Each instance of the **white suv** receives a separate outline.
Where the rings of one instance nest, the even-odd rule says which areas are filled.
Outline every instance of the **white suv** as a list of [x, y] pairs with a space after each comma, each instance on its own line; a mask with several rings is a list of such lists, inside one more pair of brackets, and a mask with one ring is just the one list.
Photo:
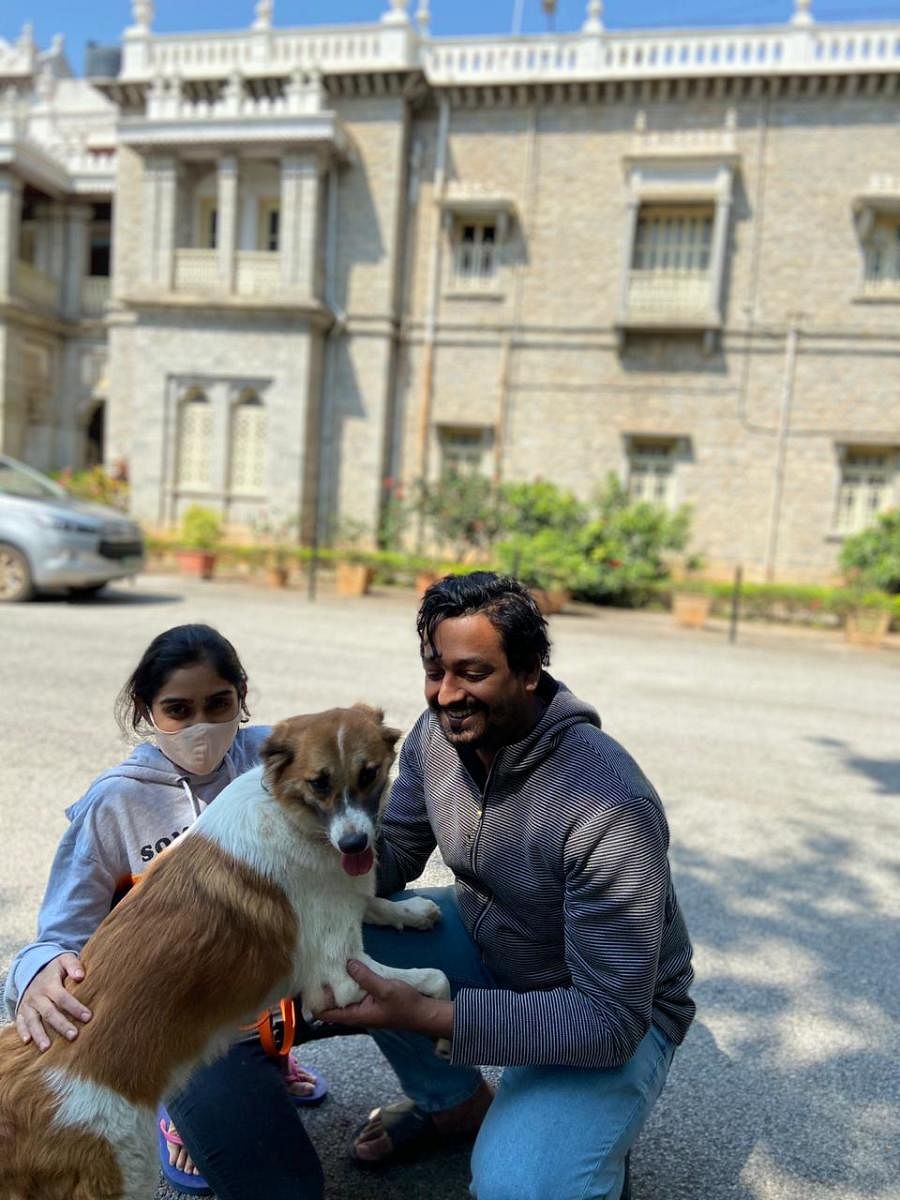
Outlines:
[[137, 574], [144, 567], [144, 544], [140, 526], [112, 508], [75, 499], [51, 479], [13, 459], [0, 454], [0, 603], [26, 600], [37, 591], [59, 591], [87, 595], [99, 592], [108, 582]]

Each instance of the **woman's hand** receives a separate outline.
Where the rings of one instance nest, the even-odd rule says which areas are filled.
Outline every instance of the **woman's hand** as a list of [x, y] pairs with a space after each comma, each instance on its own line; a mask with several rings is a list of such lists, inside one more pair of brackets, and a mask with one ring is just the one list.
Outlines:
[[79, 1031], [74, 1021], [87, 1022], [93, 1014], [63, 985], [68, 977], [78, 982], [84, 978], [84, 969], [77, 954], [67, 952], [54, 959], [38, 972], [23, 993], [15, 1019], [17, 1030], [24, 1043], [33, 1041], [42, 1053], [51, 1045], [50, 1029], [72, 1041]]

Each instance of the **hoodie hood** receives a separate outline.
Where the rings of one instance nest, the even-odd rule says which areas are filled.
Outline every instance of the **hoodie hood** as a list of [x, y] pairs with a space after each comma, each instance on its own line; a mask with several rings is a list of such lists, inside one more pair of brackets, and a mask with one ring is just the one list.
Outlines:
[[521, 741], [502, 748], [495, 759], [493, 774], [495, 779], [501, 776], [514, 777], [521, 774], [529, 774], [547, 757], [553, 753], [566, 731], [577, 725], [588, 724], [601, 729], [601, 719], [596, 709], [576, 697], [567, 687], [543, 671], [538, 686], [538, 696], [546, 706], [537, 724]]
[[181, 789], [182, 780], [188, 778], [187, 773], [176, 769], [173, 763], [152, 743], [142, 742], [134, 748], [128, 759], [100, 775], [94, 782], [86, 795], [65, 810], [65, 814], [70, 821], [78, 817], [81, 810], [93, 803], [93, 790], [99, 784], [109, 780], [127, 778], [160, 787], [171, 787]]

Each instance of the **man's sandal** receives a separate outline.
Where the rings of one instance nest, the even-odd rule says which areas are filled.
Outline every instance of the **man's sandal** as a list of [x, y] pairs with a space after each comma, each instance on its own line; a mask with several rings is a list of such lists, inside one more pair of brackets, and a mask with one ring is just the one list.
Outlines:
[[[396, 1103], [374, 1109], [366, 1120], [354, 1131], [350, 1157], [355, 1164], [364, 1169], [377, 1169], [400, 1163], [407, 1163], [434, 1151], [457, 1149], [471, 1144], [477, 1135], [478, 1129], [449, 1132], [439, 1131], [430, 1113], [420, 1110], [413, 1100], [406, 1098]], [[379, 1117], [383, 1130], [391, 1144], [391, 1148], [377, 1159], [365, 1159], [358, 1156], [356, 1142], [374, 1117]]]

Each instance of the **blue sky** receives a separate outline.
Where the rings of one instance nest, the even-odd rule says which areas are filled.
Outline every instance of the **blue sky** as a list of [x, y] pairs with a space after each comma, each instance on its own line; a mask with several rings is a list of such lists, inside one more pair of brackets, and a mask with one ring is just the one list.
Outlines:
[[[102, 0], [98, 3], [81, 3], [71, 0], [0, 0], [0, 37], [14, 41], [26, 20], [33, 22], [40, 45], [46, 46], [55, 33], [64, 33], [72, 67], [80, 71], [86, 41], [119, 42], [122, 30], [131, 22], [131, 0]], [[781, 23], [791, 15], [794, 0], [604, 0], [604, 22], [609, 29], [668, 26]], [[251, 24], [255, 0], [156, 0], [155, 28], [160, 31], [235, 28]], [[440, 35], [508, 32], [511, 27], [515, 0], [430, 0], [433, 33]], [[291, 26], [376, 20], [388, 6], [388, 0], [275, 0], [275, 24]], [[818, 20], [900, 20], [900, 0], [813, 0], [813, 12]], [[586, 0], [558, 0], [556, 28], [565, 31], [579, 28], [584, 19]], [[524, 0], [526, 32], [536, 32], [547, 28], [539, 0]], [[411, 0], [411, 9], [417, 8], [417, 0]]]

